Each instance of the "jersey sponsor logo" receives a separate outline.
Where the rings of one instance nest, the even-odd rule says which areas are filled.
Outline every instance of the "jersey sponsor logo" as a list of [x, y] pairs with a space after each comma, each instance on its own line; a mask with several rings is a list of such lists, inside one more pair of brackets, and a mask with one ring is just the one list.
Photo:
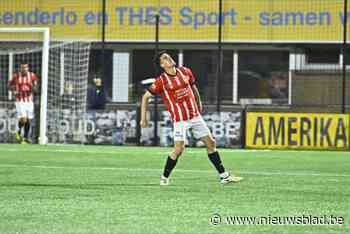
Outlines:
[[189, 89], [188, 87], [184, 87], [186, 88], [179, 89], [174, 92], [174, 97], [175, 97], [177, 101], [184, 101], [188, 99], [189, 97]]

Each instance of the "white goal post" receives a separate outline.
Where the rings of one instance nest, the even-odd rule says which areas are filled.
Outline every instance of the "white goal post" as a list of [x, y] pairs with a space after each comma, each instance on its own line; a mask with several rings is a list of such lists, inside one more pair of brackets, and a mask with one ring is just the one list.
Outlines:
[[39, 139], [39, 144], [47, 144], [47, 110], [48, 78], [49, 62], [50, 40], [50, 28], [38, 28], [32, 27], [34, 28], [0, 28], [0, 33], [42, 33], [42, 59], [41, 82], [41, 90], [40, 113], [40, 118]]
[[36, 111], [39, 118], [35, 118], [28, 138], [29, 142], [43, 144], [54, 143], [84, 143], [89, 139], [85, 132], [87, 115], [87, 98], [88, 88], [90, 52], [91, 48], [91, 42], [85, 41], [62, 41], [50, 39], [50, 30], [47, 28], [0, 28], [0, 77], [0, 117], [7, 119], [9, 128], [4, 131], [0, 140], [3, 142], [16, 142], [14, 129], [18, 126], [11, 121], [15, 119], [15, 114], [11, 95], [6, 84], [12, 77], [14, 73], [19, 71], [19, 65], [24, 62], [29, 64], [31, 71], [35, 73], [40, 77], [41, 91], [38, 95], [35, 103], [37, 107]]

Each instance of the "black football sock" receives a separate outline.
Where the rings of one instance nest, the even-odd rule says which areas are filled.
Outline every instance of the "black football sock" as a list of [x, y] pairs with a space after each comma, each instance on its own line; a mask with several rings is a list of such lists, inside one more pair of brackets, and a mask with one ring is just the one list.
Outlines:
[[209, 154], [208, 155], [209, 159], [215, 167], [219, 174], [221, 174], [225, 172], [225, 169], [223, 165], [218, 152], [216, 150], [216, 152]]
[[24, 126], [24, 138], [27, 139], [28, 137], [29, 132], [30, 128], [30, 122], [27, 121]]
[[175, 160], [174, 160], [168, 156], [164, 169], [163, 174], [164, 177], [168, 178], [172, 170], [173, 170], [177, 163], [177, 159]]
[[24, 124], [20, 121], [18, 123], [18, 134], [21, 134], [21, 131]]

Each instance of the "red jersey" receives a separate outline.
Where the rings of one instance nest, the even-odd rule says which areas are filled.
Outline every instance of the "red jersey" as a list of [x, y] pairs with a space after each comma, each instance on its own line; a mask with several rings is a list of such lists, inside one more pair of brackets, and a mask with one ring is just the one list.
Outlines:
[[26, 75], [22, 75], [21, 73], [15, 74], [14, 74], [12, 79], [10, 82], [10, 86], [14, 87], [16, 91], [16, 102], [32, 102], [33, 100], [33, 81], [38, 80], [37, 76], [33, 73], [28, 71]]
[[176, 75], [172, 76], [164, 72], [158, 77], [156, 79], [154, 83], [148, 90], [153, 94], [159, 94], [162, 96], [163, 102], [167, 110], [170, 114], [173, 121], [175, 122], [188, 120], [200, 115], [199, 109], [192, 89], [192, 85], [195, 84], [195, 78], [192, 72], [189, 68], [181, 67], [176, 69]]

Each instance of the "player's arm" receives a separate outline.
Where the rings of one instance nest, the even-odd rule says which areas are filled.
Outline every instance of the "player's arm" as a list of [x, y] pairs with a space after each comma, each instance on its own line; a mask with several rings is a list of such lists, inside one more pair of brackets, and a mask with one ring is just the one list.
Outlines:
[[141, 107], [141, 120], [140, 124], [142, 128], [144, 128], [148, 127], [147, 112], [148, 108], [149, 98], [152, 97], [152, 93], [148, 91], [146, 91], [142, 98]]
[[[148, 127], [147, 112], [148, 108], [149, 98], [153, 96], [154, 95], [163, 93], [162, 92], [162, 84], [161, 79], [156, 79], [153, 81], [152, 79], [151, 82], [153, 82], [151, 86], [147, 88], [147, 90], [143, 96], [142, 98], [141, 107], [141, 120], [140, 124], [142, 128], [144, 128]], [[146, 81], [142, 84], [147, 84], [149, 80], [144, 80]]]
[[196, 85], [196, 79], [191, 70], [191, 69], [183, 67], [184, 70], [189, 77], [190, 78], [189, 81], [191, 88], [195, 97], [198, 108], [199, 108], [199, 112], [202, 113], [203, 109], [203, 108], [200, 96], [198, 89]]
[[197, 87], [194, 83], [192, 86], [192, 89], [193, 91], [198, 107], [201, 114], [203, 110], [203, 108], [199, 92]]
[[9, 91], [15, 91], [15, 86], [12, 81], [12, 80], [8, 82], [8, 87]]
[[38, 82], [39, 81], [35, 80], [33, 82], [33, 93], [36, 94], [39, 92], [39, 87]]
[[13, 93], [15, 96], [16, 94], [16, 82], [17, 76], [15, 75], [14, 74], [12, 78], [8, 83], [8, 87], [9, 91]]
[[30, 77], [32, 77], [32, 92], [35, 94], [39, 93], [39, 85], [38, 80], [39, 80], [37, 76], [35, 75], [37, 74], [31, 73], [34, 74]]

